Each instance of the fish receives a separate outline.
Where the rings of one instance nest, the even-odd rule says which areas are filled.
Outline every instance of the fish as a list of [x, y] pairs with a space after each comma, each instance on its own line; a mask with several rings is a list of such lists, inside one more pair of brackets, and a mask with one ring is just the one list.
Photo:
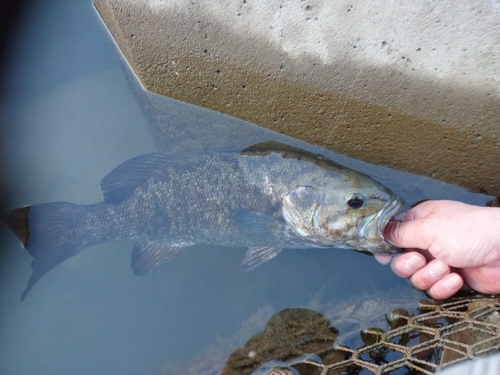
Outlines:
[[230, 247], [247, 247], [241, 266], [242, 271], [248, 271], [270, 260], [284, 249], [297, 248], [348, 248], [373, 254], [395, 254], [402, 250], [384, 240], [383, 231], [386, 224], [404, 206], [404, 201], [386, 187], [365, 174], [346, 168], [321, 155], [274, 141], [267, 141], [239, 150], [228, 150], [189, 154], [156, 152], [138, 156], [126, 161], [111, 171], [101, 182], [103, 202], [87, 205], [64, 202], [52, 202], [18, 208], [3, 215], [3, 219], [33, 258], [31, 265], [32, 274], [22, 295], [22, 300], [38, 281], [55, 266], [93, 245], [124, 239], [133, 240], [131, 267], [135, 275], [143, 275], [152, 273], [183, 251], [197, 244], [211, 244]]

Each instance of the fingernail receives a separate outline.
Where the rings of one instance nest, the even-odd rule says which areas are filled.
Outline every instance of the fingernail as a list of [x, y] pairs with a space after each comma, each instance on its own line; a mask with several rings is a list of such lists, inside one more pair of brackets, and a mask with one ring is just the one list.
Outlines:
[[380, 254], [375, 254], [374, 256], [375, 258], [380, 264], [385, 265], [389, 264], [392, 261], [393, 257], [392, 255]]
[[463, 283], [462, 280], [462, 278], [457, 274], [452, 274], [444, 281], [444, 285], [448, 290], [453, 291], [454, 291], [461, 287]]
[[394, 216], [391, 220], [400, 221], [404, 221], [405, 212], [401, 212]]
[[434, 279], [439, 279], [445, 275], [449, 272], [449, 268], [446, 264], [441, 262], [442, 261], [436, 261], [429, 265], [430, 266], [428, 271], [430, 276]]
[[420, 269], [421, 268], [425, 265], [425, 261], [421, 258], [413, 255], [406, 260], [404, 264], [407, 270], [413, 273]]

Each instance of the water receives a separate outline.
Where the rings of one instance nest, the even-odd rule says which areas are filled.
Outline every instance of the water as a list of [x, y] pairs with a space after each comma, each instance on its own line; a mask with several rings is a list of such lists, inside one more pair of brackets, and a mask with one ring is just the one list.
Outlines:
[[[283, 252], [271, 261], [248, 273], [237, 271], [245, 250], [200, 246], [185, 252], [153, 275], [135, 277], [130, 269], [131, 242], [123, 241], [91, 247], [52, 270], [35, 287], [22, 304], [19, 299], [30, 275], [30, 257], [13, 235], [2, 225], [0, 264], [0, 374], [160, 374], [187, 367], [195, 357], [211, 347], [220, 352], [244, 343], [257, 330], [261, 330], [270, 314], [288, 307], [308, 306], [318, 310], [357, 303], [368, 296], [392, 296], [406, 294], [417, 301], [421, 294], [413, 292], [407, 282], [365, 255], [347, 250], [300, 250]], [[175, 138], [171, 127], [189, 125], [192, 130], [207, 122], [246, 132], [240, 142], [250, 144], [260, 139], [276, 138], [290, 140], [235, 119], [155, 95], [145, 97], [152, 103], [165, 109], [161, 119], [141, 110], [114, 55], [107, 33], [90, 1], [47, 2], [29, 3], [12, 37], [2, 74], [0, 105], [3, 187], [8, 194], [7, 209], [51, 201], [65, 201], [86, 204], [103, 200], [98, 183], [113, 168], [131, 157], [160, 149], [198, 149], [214, 142], [225, 143], [222, 132], [215, 134], [216, 141], [184, 132], [181, 138]], [[447, 184], [375, 166], [331, 153], [325, 153], [335, 160], [376, 178], [411, 203], [423, 198], [452, 199], [482, 205], [489, 199]]]

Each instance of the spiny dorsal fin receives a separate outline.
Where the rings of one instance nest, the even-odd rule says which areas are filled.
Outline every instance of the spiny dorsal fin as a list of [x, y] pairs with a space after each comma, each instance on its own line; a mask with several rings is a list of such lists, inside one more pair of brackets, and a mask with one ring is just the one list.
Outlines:
[[336, 163], [320, 154], [318, 154], [302, 149], [275, 141], [266, 141], [248, 147], [241, 151], [241, 155], [258, 156], [266, 156], [272, 153], [276, 153], [287, 159], [295, 159], [316, 164], [321, 167], [328, 170], [337, 172], [338, 171], [346, 170], [348, 168]]

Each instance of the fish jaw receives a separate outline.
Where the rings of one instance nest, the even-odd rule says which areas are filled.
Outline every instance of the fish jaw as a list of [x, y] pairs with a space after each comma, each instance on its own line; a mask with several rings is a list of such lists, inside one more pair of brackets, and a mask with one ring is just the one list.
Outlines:
[[396, 254], [401, 252], [401, 249], [385, 241], [383, 232], [389, 220], [397, 214], [401, 210], [404, 205], [404, 200], [396, 196], [395, 199], [383, 209], [376, 213], [365, 218], [359, 232], [360, 239], [363, 239], [363, 245], [361, 250], [369, 251], [374, 254]]

